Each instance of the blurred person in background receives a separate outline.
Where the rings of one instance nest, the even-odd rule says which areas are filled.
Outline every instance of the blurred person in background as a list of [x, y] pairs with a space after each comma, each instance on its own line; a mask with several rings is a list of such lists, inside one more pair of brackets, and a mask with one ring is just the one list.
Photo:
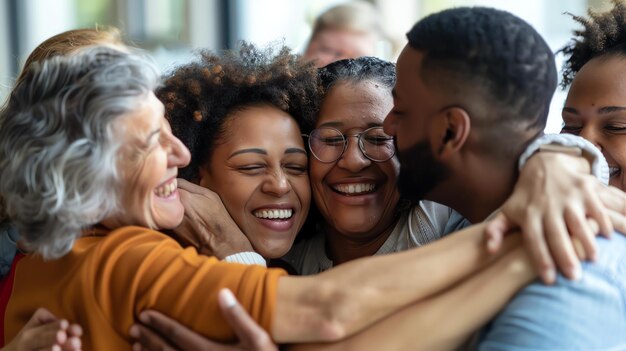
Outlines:
[[355, 58], [363, 56], [375, 56], [379, 42], [389, 42], [382, 26], [382, 20], [374, 5], [365, 1], [354, 1], [333, 7], [324, 12], [316, 18], [311, 36], [303, 54], [304, 59], [315, 63], [316, 67], [323, 67], [334, 61], [349, 58]]

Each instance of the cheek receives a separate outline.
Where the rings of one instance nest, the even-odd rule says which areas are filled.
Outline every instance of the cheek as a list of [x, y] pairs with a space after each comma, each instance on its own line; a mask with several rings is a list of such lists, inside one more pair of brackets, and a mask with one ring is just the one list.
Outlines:
[[224, 177], [216, 178], [213, 186], [208, 187], [217, 193], [223, 201], [224, 205], [233, 217], [237, 217], [241, 213], [245, 212], [245, 208], [250, 199], [254, 196], [255, 192], [259, 185], [259, 181], [253, 177], [244, 176], [240, 174], [232, 174]]
[[311, 194], [311, 185], [308, 176], [304, 175], [302, 176], [294, 177], [291, 181], [292, 188], [293, 188], [301, 204], [303, 209], [308, 209], [310, 204]]

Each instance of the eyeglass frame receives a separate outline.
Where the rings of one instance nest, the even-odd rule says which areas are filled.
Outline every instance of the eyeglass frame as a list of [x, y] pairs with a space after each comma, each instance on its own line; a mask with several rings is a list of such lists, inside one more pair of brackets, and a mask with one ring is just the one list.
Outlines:
[[[307, 144], [312, 155], [319, 161], [323, 163], [333, 163], [339, 160], [345, 153], [347, 149], [348, 145], [348, 137], [357, 137], [357, 144], [363, 156], [370, 160], [370, 161], [380, 163], [388, 161], [394, 157], [397, 152], [395, 142], [393, 146], [393, 153], [387, 159], [383, 160], [378, 160], [374, 159], [365, 152], [364, 148], [365, 148], [362, 140], [362, 136], [371, 130], [376, 129], [383, 129], [383, 126], [375, 126], [366, 129], [360, 133], [352, 134], [344, 134], [339, 130], [333, 127], [326, 127], [316, 128], [310, 132], [312, 133], [320, 129], [328, 129], [335, 130], [338, 134], [342, 136], [344, 145], [342, 150], [339, 154], [337, 158], [331, 161], [324, 161], [319, 158], [313, 151], [311, 144], [311, 139], [310, 134], [302, 134], [302, 136], [308, 138]], [[391, 141], [396, 138], [392, 136], [389, 136]]]

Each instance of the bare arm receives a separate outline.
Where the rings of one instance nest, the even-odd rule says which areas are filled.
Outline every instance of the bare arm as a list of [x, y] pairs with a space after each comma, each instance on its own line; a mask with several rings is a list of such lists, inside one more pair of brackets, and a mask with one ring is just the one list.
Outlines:
[[274, 339], [279, 343], [294, 342], [329, 341], [339, 340], [355, 333], [408, 305], [433, 294], [447, 289], [509, 251], [520, 243], [518, 234], [505, 237], [504, 249], [496, 254], [488, 254], [482, 239], [484, 224], [471, 227], [439, 241], [417, 249], [390, 255], [370, 257], [349, 262], [316, 276], [306, 277], [284, 277], [279, 280], [276, 305], [271, 333]]
[[412, 349], [439, 350], [454, 349], [464, 342], [473, 332], [496, 314], [516, 292], [535, 277], [529, 261], [523, 249], [519, 248], [499, 259], [488, 267], [443, 293], [419, 302], [399, 312], [354, 336], [340, 342], [329, 344], [294, 345], [289, 349], [298, 351], [313, 350], [331, 351], [336, 350], [405, 350]]

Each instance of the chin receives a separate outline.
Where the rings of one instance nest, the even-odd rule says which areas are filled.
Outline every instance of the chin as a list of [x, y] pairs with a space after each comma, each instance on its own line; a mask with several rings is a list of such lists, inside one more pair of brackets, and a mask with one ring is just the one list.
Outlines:
[[293, 239], [287, 243], [282, 243], [278, 245], [274, 245], [270, 246], [266, 245], [258, 245], [252, 242], [252, 245], [256, 252], [266, 259], [275, 259], [283, 257], [291, 248], [293, 244]]
[[179, 209], [169, 211], [165, 216], [154, 215], [154, 224], [158, 227], [153, 229], [165, 230], [172, 229], [177, 227], [182, 223], [184, 216], [184, 209], [181, 204]]

